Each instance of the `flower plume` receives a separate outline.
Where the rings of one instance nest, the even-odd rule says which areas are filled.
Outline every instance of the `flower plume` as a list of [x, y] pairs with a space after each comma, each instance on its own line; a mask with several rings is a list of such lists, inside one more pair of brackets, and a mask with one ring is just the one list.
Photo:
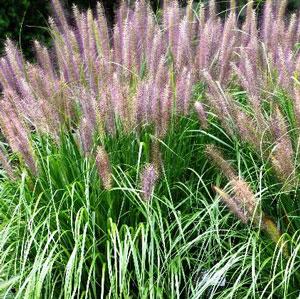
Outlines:
[[110, 163], [108, 154], [107, 153], [104, 148], [105, 147], [100, 146], [97, 148], [96, 157], [96, 164], [99, 175], [102, 181], [102, 182], [104, 189], [109, 190], [111, 189], [112, 185], [112, 175]]
[[145, 166], [141, 174], [141, 185], [142, 197], [144, 201], [149, 201], [151, 198], [152, 197], [156, 182], [157, 182], [158, 178], [158, 173], [156, 168], [153, 164], [149, 164]]
[[[6, 41], [5, 54], [0, 60], [0, 80], [3, 91], [2, 102], [6, 103], [12, 100], [19, 113], [8, 113], [2, 116], [1, 127], [13, 150], [22, 153], [23, 159], [33, 169], [33, 157], [27, 136], [29, 127], [50, 134], [56, 139], [62, 126], [67, 122], [81, 139], [84, 152], [89, 153], [94, 134], [115, 134], [120, 122], [126, 132], [139, 131], [142, 125], [151, 125], [159, 138], [165, 136], [175, 116], [188, 115], [196, 108], [202, 127], [207, 129], [206, 115], [199, 103], [193, 103], [193, 85], [200, 80], [206, 83], [206, 96], [203, 104], [217, 117], [228, 134], [239, 134], [241, 139], [251, 144], [258, 150], [261, 146], [262, 132], [268, 131], [268, 136], [274, 136], [272, 120], [266, 118], [262, 111], [262, 90], [268, 91], [275, 84], [293, 98], [296, 118], [299, 127], [299, 92], [292, 77], [299, 72], [300, 52], [293, 49], [300, 36], [298, 13], [286, 18], [286, 1], [266, 1], [261, 23], [257, 19], [257, 14], [249, 1], [245, 21], [240, 21], [236, 12], [236, 1], [231, 1], [231, 10], [225, 18], [221, 18], [215, 1], [209, 1], [208, 5], [202, 4], [198, 16], [192, 0], [184, 10], [177, 1], [164, 1], [162, 18], [156, 18], [147, 1], [141, 0], [130, 6], [124, 0], [117, 11], [115, 23], [110, 29], [101, 4], [97, 5], [96, 10], [81, 11], [74, 5], [72, 25], [59, 0], [52, 0], [53, 18], [48, 19], [53, 38], [53, 47], [49, 49], [35, 41], [37, 64], [26, 62], [21, 53], [11, 40]], [[236, 79], [235, 83], [245, 89], [251, 111], [244, 111], [225, 90]], [[291, 159], [291, 149], [287, 138], [275, 139], [278, 150], [274, 154], [277, 169], [279, 158], [284, 154]], [[17, 128], [7, 128], [17, 118]], [[253, 119], [246, 127], [241, 124], [249, 119]], [[74, 96], [74, 93], [83, 93], [84, 97]], [[3, 104], [5, 111], [9, 104]], [[27, 141], [17, 142], [21, 138]], [[282, 150], [288, 144], [288, 150]], [[288, 173], [286, 169], [280, 171]], [[78, 107], [82, 110], [79, 114]]]

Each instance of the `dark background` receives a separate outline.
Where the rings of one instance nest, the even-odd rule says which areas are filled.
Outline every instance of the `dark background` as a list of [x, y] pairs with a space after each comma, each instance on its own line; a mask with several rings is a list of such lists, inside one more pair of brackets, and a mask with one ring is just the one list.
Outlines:
[[[3, 53], [3, 47], [6, 37], [9, 37], [20, 44], [23, 52], [28, 59], [32, 58], [32, 40], [37, 39], [45, 44], [49, 43], [49, 34], [47, 28], [47, 19], [50, 14], [51, 16], [51, 8], [50, 1], [42, 0], [0, 0], [0, 54]], [[73, 2], [81, 8], [95, 7], [97, 0], [64, 0], [63, 3], [67, 13], [71, 8]], [[120, 1], [108, 0], [102, 0], [108, 19], [112, 24], [114, 16], [114, 12]], [[300, 7], [300, 0], [289, 0], [289, 10], [294, 10], [297, 6]], [[219, 0], [219, 10], [226, 10], [229, 1]], [[151, 0], [150, 2], [154, 9], [158, 9], [162, 1], [163, 0]], [[238, 0], [238, 5], [242, 7], [248, 0]], [[263, 3], [263, 0], [256, 0], [258, 6]], [[179, 1], [184, 5], [184, 1]]]

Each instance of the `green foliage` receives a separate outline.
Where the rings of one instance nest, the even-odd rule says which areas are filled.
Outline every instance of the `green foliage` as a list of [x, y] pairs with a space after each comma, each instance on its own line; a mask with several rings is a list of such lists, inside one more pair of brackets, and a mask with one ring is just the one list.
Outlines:
[[[210, 185], [224, 185], [224, 181], [218, 170], [212, 168], [203, 151], [205, 144], [214, 143], [223, 148], [239, 171], [258, 193], [258, 198], [270, 207], [276, 195], [277, 200], [283, 200], [285, 195], [275, 190], [265, 188], [265, 181], [269, 175], [263, 172], [264, 165], [257, 163], [247, 146], [227, 139], [216, 124], [206, 133], [198, 128], [198, 121], [192, 117], [178, 119], [164, 140], [155, 140], [148, 128], [144, 128], [138, 135], [119, 132], [116, 137], [106, 137], [96, 142], [103, 142], [109, 155], [113, 170], [114, 184], [111, 190], [104, 190], [92, 158], [84, 158], [71, 134], [63, 134], [59, 146], [45, 136], [34, 136], [34, 145], [38, 156], [40, 173], [35, 178], [24, 171], [18, 181], [10, 181], [4, 177], [0, 182], [0, 228], [0, 290], [5, 298], [71, 298], [75, 296], [87, 298], [188, 298], [296, 298], [299, 288], [299, 229], [285, 236], [291, 254], [287, 259], [280, 244], [276, 245], [258, 229], [243, 225], [225, 209], [211, 190]], [[149, 161], [153, 142], [159, 142], [164, 164], [152, 201], [148, 202], [142, 200], [139, 187], [141, 169]]]

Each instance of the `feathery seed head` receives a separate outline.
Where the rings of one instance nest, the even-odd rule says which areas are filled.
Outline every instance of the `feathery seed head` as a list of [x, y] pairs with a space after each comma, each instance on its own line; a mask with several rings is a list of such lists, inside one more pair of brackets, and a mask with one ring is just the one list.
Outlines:
[[105, 190], [110, 190], [112, 187], [112, 174], [111, 167], [108, 154], [107, 153], [103, 146], [99, 146], [97, 149], [96, 156], [96, 164], [99, 175], [102, 181], [103, 186]]
[[226, 177], [230, 180], [236, 179], [237, 176], [236, 175], [235, 171], [228, 161], [225, 160], [222, 155], [220, 151], [213, 145], [207, 145], [205, 151], [208, 156], [212, 159], [213, 163], [215, 163], [217, 167], [221, 170]]
[[142, 197], [145, 202], [150, 201], [152, 197], [156, 182], [157, 182], [158, 178], [158, 174], [156, 169], [153, 164], [149, 164], [145, 166], [141, 174], [141, 185]]

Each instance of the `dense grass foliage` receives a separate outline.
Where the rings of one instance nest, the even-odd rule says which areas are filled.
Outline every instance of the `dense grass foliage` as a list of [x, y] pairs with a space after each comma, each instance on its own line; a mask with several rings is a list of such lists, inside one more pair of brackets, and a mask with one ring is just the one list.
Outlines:
[[[196, 118], [181, 119], [160, 147], [164, 161], [163, 172], [155, 188], [151, 202], [144, 202], [140, 187], [140, 175], [142, 167], [150, 159], [149, 150], [153, 137], [146, 131], [138, 138], [124, 135], [104, 141], [112, 164], [114, 187], [110, 190], [103, 190], [94, 161], [83, 157], [72, 135], [62, 135], [59, 147], [46, 137], [35, 137], [34, 143], [40, 170], [39, 176], [35, 177], [23, 171], [18, 181], [10, 181], [4, 177], [1, 181], [1, 236], [0, 240], [1, 257], [0, 261], [1, 279], [0, 288], [4, 297], [23, 298], [70, 298], [79, 296], [85, 298], [120, 297], [159, 298], [201, 298], [205, 296], [213, 298], [230, 298], [234, 297], [259, 298], [275, 297], [286, 298], [295, 298], [299, 287], [298, 283], [299, 251], [297, 232], [286, 239], [289, 245], [290, 257], [285, 257], [283, 246], [277, 247], [267, 236], [256, 229], [242, 225], [222, 207], [210, 188], [211, 184], [222, 184], [223, 180], [220, 175], [212, 169], [205, 156], [203, 144], [212, 142], [211, 138], [199, 130]], [[254, 187], [264, 189], [263, 182], [256, 170], [259, 166], [250, 158], [246, 149], [240, 150], [232, 140], [228, 145], [234, 161], [248, 180], [252, 179]], [[260, 190], [260, 199], [270, 203], [271, 191]], [[223, 135], [215, 129], [213, 136]]]
[[145, 1], [138, 1], [132, 6], [123, 3], [117, 12], [114, 28], [109, 27], [102, 5], [98, 4], [96, 11], [81, 11], [74, 5], [71, 24], [58, 0], [53, 0], [54, 18], [49, 21], [54, 46], [50, 49], [35, 41], [37, 64], [27, 62], [11, 40], [6, 40], [5, 55], [0, 61], [0, 78], [4, 93], [0, 101], [1, 148], [0, 205], [0, 297], [9, 298], [286, 298], [298, 298], [300, 286], [299, 154], [300, 120], [300, 54], [298, 44], [300, 40], [299, 15], [285, 15], [287, 1], [267, 1], [259, 18], [251, 0], [244, 8], [245, 20], [240, 20], [235, 0], [231, 2], [231, 8], [225, 18], [219, 16], [214, 0], [203, 6], [190, 1], [184, 10], [176, 1], [165, 1], [163, 10], [154, 13]]

